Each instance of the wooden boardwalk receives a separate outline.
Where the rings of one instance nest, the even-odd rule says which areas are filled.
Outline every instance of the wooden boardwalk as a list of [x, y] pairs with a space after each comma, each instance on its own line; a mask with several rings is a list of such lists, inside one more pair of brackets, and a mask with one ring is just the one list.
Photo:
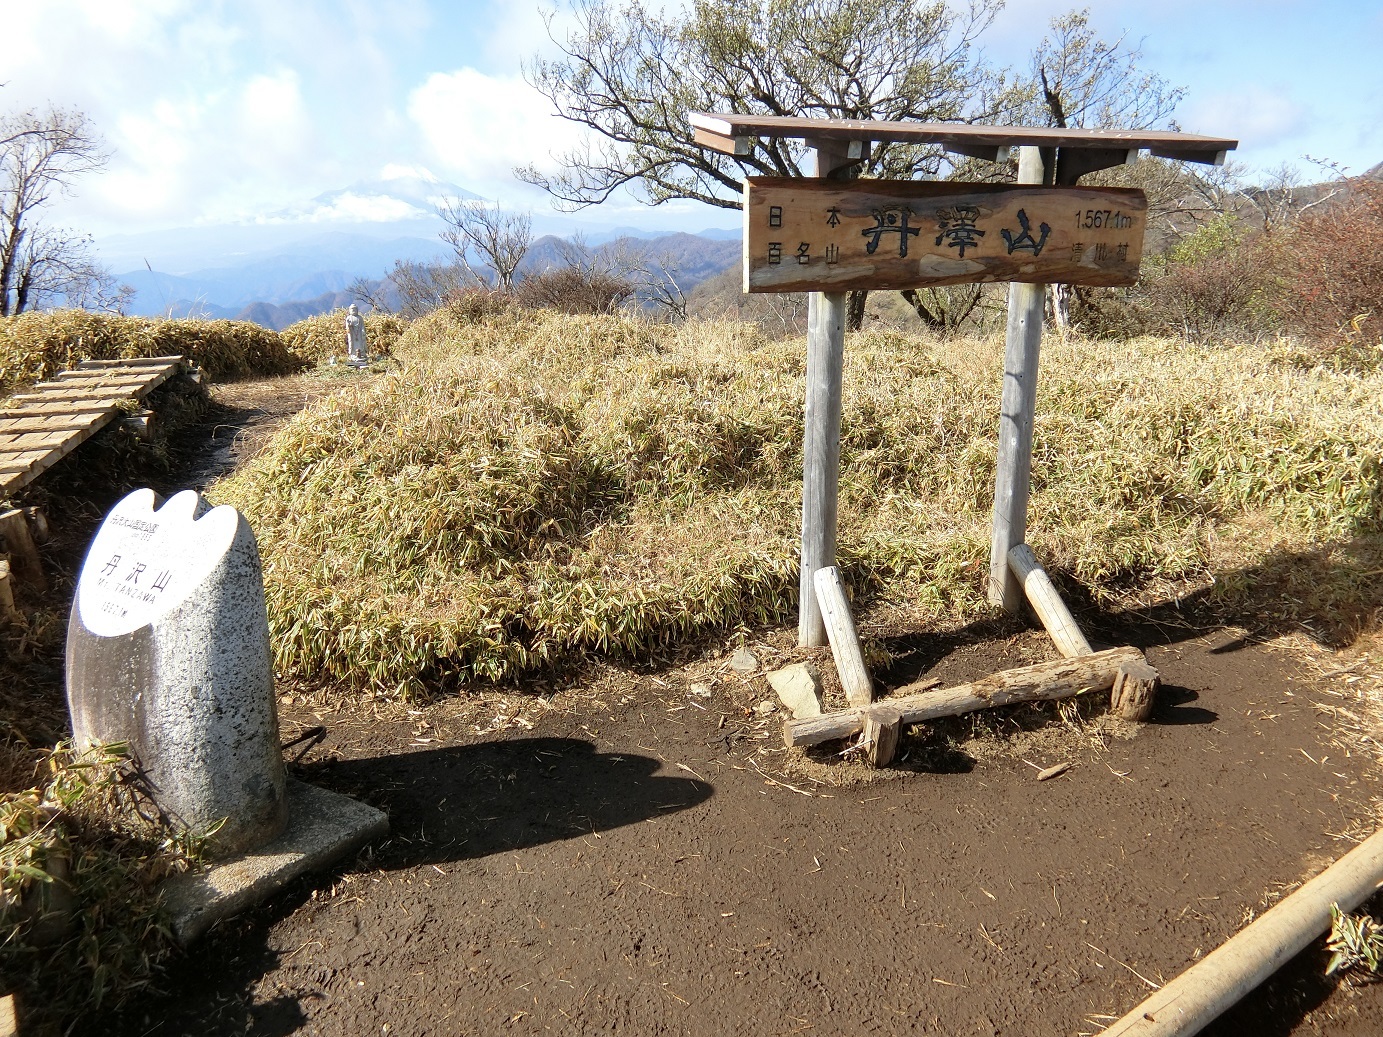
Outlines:
[[0, 498], [7, 497], [26, 485], [122, 413], [120, 404], [140, 399], [185, 368], [181, 355], [123, 360], [86, 361], [4, 401], [4, 409], [0, 411]]

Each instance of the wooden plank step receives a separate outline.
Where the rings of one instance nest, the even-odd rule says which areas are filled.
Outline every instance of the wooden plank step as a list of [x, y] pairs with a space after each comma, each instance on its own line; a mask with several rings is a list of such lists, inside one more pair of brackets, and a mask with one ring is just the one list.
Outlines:
[[12, 397], [12, 399], [24, 402], [33, 401], [40, 402], [71, 401], [75, 402], [95, 398], [129, 399], [134, 395], [120, 386], [110, 386], [106, 387], [95, 387], [86, 389], [75, 387], [51, 390], [42, 394], [28, 394]]
[[0, 453], [0, 473], [9, 474], [29, 471], [35, 462], [45, 457], [48, 451], [32, 451], [17, 453]]
[[155, 377], [161, 370], [143, 372], [114, 374], [106, 372], [76, 373], [59, 375], [54, 384], [66, 388], [74, 386], [92, 387], [101, 386], [134, 386], [141, 385]]
[[115, 407], [115, 401], [68, 402], [59, 400], [45, 403], [37, 402], [28, 403], [16, 408], [0, 410], [0, 420], [13, 419], [24, 419], [37, 416], [76, 416], [93, 413], [101, 413]]
[[71, 432], [46, 432], [44, 433], [30, 433], [15, 435], [0, 435], [0, 448], [12, 451], [19, 450], [32, 450], [57, 447], [62, 444]]
[[87, 429], [69, 434], [64, 442], [52, 447], [34, 461], [27, 471], [9, 476], [0, 486], [0, 493], [9, 494], [28, 484], [53, 465], [73, 451], [107, 423], [103, 422]]
[[119, 367], [102, 367], [88, 368], [82, 367], [61, 371], [51, 377], [66, 380], [111, 377], [133, 377], [177, 367], [173, 364], [161, 363], [150, 365], [123, 365]]
[[47, 416], [37, 415], [10, 419], [0, 418], [0, 436], [67, 431], [83, 428], [101, 419], [102, 414], [112, 413], [119, 408], [110, 408], [105, 411], [96, 412], [85, 415], [68, 415], [60, 414]]
[[181, 363], [184, 359], [182, 355], [171, 355], [156, 357], [144, 357], [97, 360], [86, 360], [79, 363], [75, 369], [82, 370], [96, 368], [104, 368], [126, 366], [137, 366]]

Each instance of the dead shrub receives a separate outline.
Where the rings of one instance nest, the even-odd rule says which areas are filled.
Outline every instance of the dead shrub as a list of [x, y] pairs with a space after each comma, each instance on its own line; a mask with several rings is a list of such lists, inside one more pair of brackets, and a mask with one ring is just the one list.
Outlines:
[[444, 308], [448, 316], [455, 320], [473, 322], [512, 311], [516, 304], [512, 294], [484, 287], [468, 286], [451, 293], [447, 298]]
[[1334, 349], [1356, 348], [1376, 355], [1383, 340], [1383, 182], [1359, 179], [1347, 182], [1340, 196], [1303, 214], [1288, 230], [1281, 245], [1283, 285], [1274, 302], [1291, 330]]
[[517, 286], [516, 295], [522, 305], [535, 309], [542, 308], [553, 309], [564, 313], [595, 315], [615, 312], [634, 294], [636, 286], [626, 278], [613, 273], [576, 265], [570, 265], [545, 271], [525, 277]]

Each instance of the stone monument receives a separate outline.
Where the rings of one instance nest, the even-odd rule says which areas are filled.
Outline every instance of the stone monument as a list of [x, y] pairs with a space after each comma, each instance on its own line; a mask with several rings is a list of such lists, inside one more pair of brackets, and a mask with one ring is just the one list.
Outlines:
[[162, 505], [153, 490], [143, 489], [124, 497], [101, 525], [82, 569], [69, 624], [66, 659], [69, 706], [79, 748], [96, 741], [128, 741], [150, 777], [159, 807], [189, 828], [203, 831], [220, 822], [212, 853], [222, 856], [264, 843], [284, 830], [287, 813], [261, 568], [254, 533], [233, 507], [210, 508], [195, 491], [182, 491]]
[[345, 321], [347, 341], [348, 362], [354, 366], [364, 366], [368, 364], [368, 350], [365, 325], [362, 317], [359, 312], [357, 304], [351, 303]]
[[163, 501], [153, 490], [141, 488], [119, 502], [98, 530], [82, 568], [71, 612], [66, 653], [68, 702], [78, 748], [111, 741], [127, 741], [150, 780], [152, 799], [171, 821], [195, 831], [215, 830], [206, 855], [222, 862], [209, 871], [171, 879], [167, 898], [178, 938], [189, 941], [218, 919], [250, 905], [310, 868], [322, 866], [387, 830], [387, 818], [379, 811], [338, 794], [287, 780], [281, 753], [261, 565], [253, 530], [234, 507], [211, 507], [190, 489]]

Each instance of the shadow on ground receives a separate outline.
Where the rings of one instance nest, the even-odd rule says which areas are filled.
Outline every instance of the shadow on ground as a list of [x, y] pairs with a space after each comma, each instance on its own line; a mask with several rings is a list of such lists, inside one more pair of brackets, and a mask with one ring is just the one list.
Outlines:
[[[696, 806], [711, 798], [712, 786], [696, 779], [657, 775], [661, 762], [641, 755], [598, 752], [590, 742], [569, 738], [520, 738], [499, 742], [429, 749], [350, 760], [330, 760], [295, 768], [298, 778], [367, 800], [390, 813], [391, 831], [387, 838], [365, 851], [370, 866], [392, 869], [467, 860], [623, 827]], [[231, 963], [218, 971], [210, 1008], [200, 1020], [201, 1033], [250, 1033], [275, 1037], [296, 1032], [309, 1020], [301, 999], [318, 995], [300, 992], [256, 1002], [253, 991], [260, 978], [283, 967], [289, 958], [264, 944], [269, 927], [309, 905], [317, 890], [330, 884], [329, 877], [317, 873], [300, 879], [268, 903], [217, 927], [170, 971], [174, 987], [204, 982], [207, 961]], [[159, 1020], [156, 1010], [144, 1018], [132, 1011], [119, 1021], [133, 1032], [175, 1033], [185, 1020]], [[110, 1033], [106, 1020], [96, 1028], [73, 1033]], [[361, 862], [343, 862], [339, 870], [359, 870]]]
[[643, 755], [600, 753], [587, 741], [568, 738], [523, 738], [490, 743], [430, 749], [351, 760], [331, 760], [300, 768], [301, 778], [369, 801], [389, 813], [392, 833], [375, 858], [382, 867], [397, 868], [477, 858], [625, 826], [692, 807], [710, 798], [713, 788], [700, 780], [655, 774], [662, 763]]

